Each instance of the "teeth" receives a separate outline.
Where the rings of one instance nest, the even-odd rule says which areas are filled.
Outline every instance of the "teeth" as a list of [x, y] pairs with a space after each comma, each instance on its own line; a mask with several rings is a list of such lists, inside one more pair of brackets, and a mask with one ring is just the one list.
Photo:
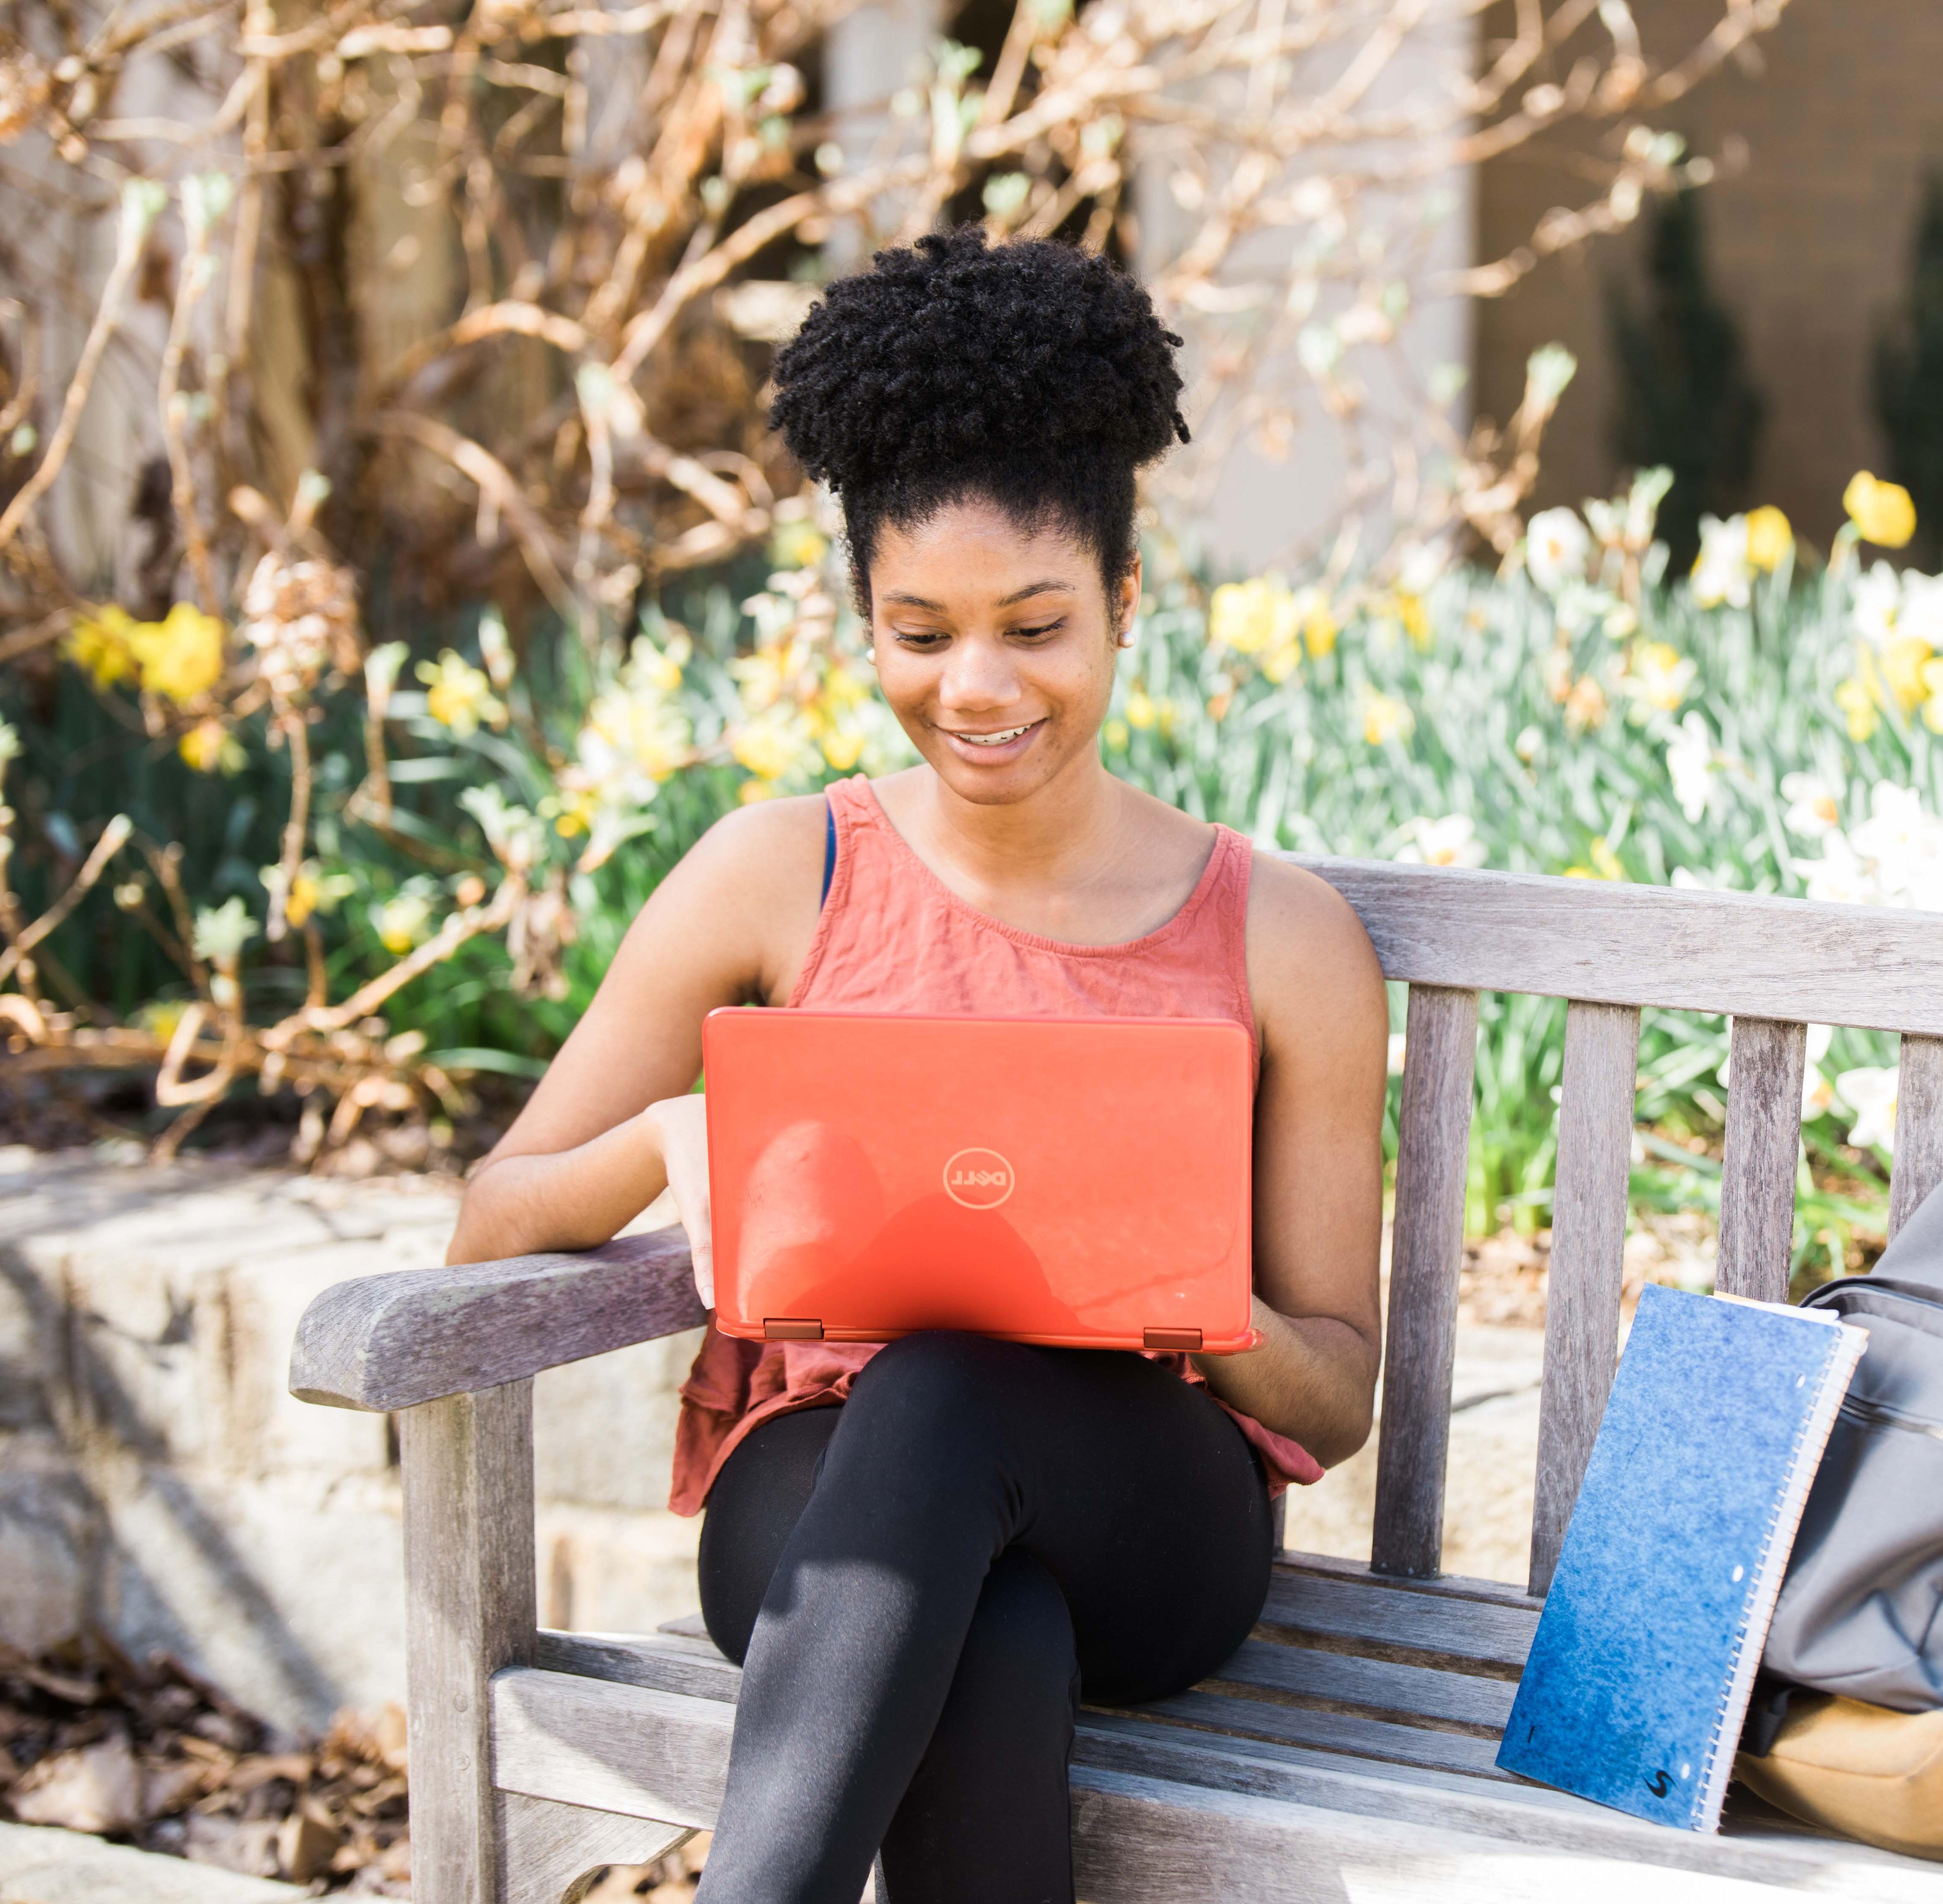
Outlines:
[[978, 746], [992, 747], [1005, 744], [1019, 737], [1027, 731], [1031, 723], [1014, 729], [993, 734], [977, 735], [959, 733], [956, 737], [969, 744]]

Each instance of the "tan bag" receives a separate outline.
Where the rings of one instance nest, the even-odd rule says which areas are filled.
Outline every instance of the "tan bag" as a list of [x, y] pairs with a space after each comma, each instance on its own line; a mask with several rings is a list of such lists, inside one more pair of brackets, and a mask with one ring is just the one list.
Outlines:
[[1797, 1691], [1769, 1754], [1760, 1757], [1744, 1750], [1736, 1757], [1735, 1775], [1763, 1798], [1800, 1819], [1889, 1850], [1943, 1860], [1943, 1709], [1908, 1714], [1835, 1696]]

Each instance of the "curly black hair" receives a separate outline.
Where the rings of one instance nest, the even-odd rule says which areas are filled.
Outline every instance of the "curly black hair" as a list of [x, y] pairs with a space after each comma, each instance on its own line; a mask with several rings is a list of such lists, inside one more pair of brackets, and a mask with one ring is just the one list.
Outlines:
[[990, 499], [1024, 526], [1061, 526], [1096, 557], [1110, 594], [1134, 559], [1135, 471], [1189, 435], [1177, 401], [1183, 385], [1173, 355], [1183, 341], [1162, 327], [1143, 287], [1107, 259], [1054, 240], [1017, 241], [990, 247], [975, 224], [876, 254], [871, 269], [832, 283], [775, 361], [772, 422], [803, 468], [836, 492], [843, 507], [858, 600], [868, 610], [870, 565], [882, 527], [919, 524], [943, 506], [973, 495]]

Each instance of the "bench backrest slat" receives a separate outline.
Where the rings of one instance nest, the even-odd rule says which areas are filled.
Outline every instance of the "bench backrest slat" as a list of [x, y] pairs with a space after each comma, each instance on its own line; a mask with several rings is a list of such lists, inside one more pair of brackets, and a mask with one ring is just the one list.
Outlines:
[[1389, 1317], [1385, 1355], [1372, 1562], [1381, 1571], [1428, 1576], [1438, 1571], [1478, 1022], [1476, 993], [1414, 985], [1410, 992], [1399, 1119], [1399, 1150], [1392, 1230]]
[[1637, 1008], [1574, 1001], [1568, 1006], [1555, 1172], [1530, 1592], [1546, 1592], [1611, 1385], [1618, 1349], [1640, 1019]]
[[1806, 1030], [1803, 1024], [1736, 1016], [1730, 1037], [1728, 1101], [1716, 1276], [1717, 1287], [1727, 1293], [1774, 1303], [1786, 1301], [1791, 1264]]
[[1892, 1236], [1925, 1196], [1943, 1179], [1943, 1036], [1906, 1035], [1902, 1039], [1889, 1230]]
[[1943, 1178], [1943, 918], [1906, 911], [1383, 862], [1294, 856], [1342, 892], [1363, 920], [1388, 978], [1410, 985], [1372, 1559], [1380, 1572], [1428, 1576], [1438, 1569], [1479, 991], [1527, 992], [1567, 1000], [1530, 1589], [1546, 1590], [1613, 1378], [1618, 1336], [1641, 1008], [1733, 1015], [1717, 1285], [1724, 1292], [1785, 1301], [1791, 1267], [1806, 1027], [1811, 1021], [1902, 1033], [1889, 1233]]

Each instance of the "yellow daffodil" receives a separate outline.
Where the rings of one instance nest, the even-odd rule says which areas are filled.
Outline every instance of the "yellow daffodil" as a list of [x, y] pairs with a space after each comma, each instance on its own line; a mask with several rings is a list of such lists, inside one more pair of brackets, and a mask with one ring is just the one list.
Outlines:
[[1431, 645], [1431, 631], [1426, 607], [1423, 596], [1401, 588], [1392, 591], [1386, 599], [1386, 612], [1401, 625], [1413, 646], [1420, 651], [1426, 651]]
[[1300, 624], [1304, 646], [1312, 659], [1321, 659], [1334, 650], [1340, 628], [1326, 597], [1318, 588], [1304, 591], [1297, 600], [1301, 605]]
[[1257, 579], [1217, 586], [1209, 599], [1208, 634], [1211, 644], [1251, 655], [1264, 648], [1275, 636], [1278, 607], [1288, 593], [1266, 579]]
[[1880, 723], [1875, 696], [1868, 683], [1859, 676], [1852, 676], [1840, 683], [1834, 691], [1834, 702], [1846, 717], [1847, 731], [1851, 739], [1860, 744], [1871, 739]]
[[1746, 521], [1748, 560], [1756, 568], [1768, 573], [1774, 571], [1793, 550], [1794, 539], [1791, 527], [1784, 511], [1773, 505], [1759, 506], [1748, 513]]
[[426, 711], [460, 739], [470, 738], [483, 724], [499, 729], [507, 724], [508, 709], [493, 693], [487, 674], [468, 663], [452, 649], [442, 651], [436, 663], [422, 661], [416, 665], [417, 678], [427, 684]]
[[1631, 665], [1622, 684], [1634, 699], [1665, 711], [1676, 711], [1687, 696], [1697, 672], [1696, 664], [1664, 642], [1653, 641], [1639, 644], [1631, 656]]
[[97, 689], [105, 689], [136, 674], [137, 665], [128, 635], [137, 624], [118, 603], [106, 603], [74, 624], [63, 646], [68, 658], [90, 674]]
[[1615, 852], [1603, 837], [1595, 839], [1588, 852], [1591, 865], [1574, 865], [1567, 868], [1567, 877], [1612, 881], [1624, 880], [1626, 876]]
[[1126, 723], [1134, 729], [1142, 730], [1151, 729], [1156, 723], [1157, 710], [1153, 699], [1141, 689], [1135, 687], [1127, 696], [1124, 712]]
[[292, 926], [301, 928], [317, 910], [320, 895], [320, 887], [315, 863], [308, 863], [300, 867], [292, 881], [284, 904], [286, 919]]
[[749, 772], [763, 781], [777, 782], [804, 762], [811, 741], [798, 711], [779, 707], [766, 711], [740, 728], [732, 745], [732, 757]]
[[183, 735], [178, 742], [178, 755], [197, 772], [210, 773], [219, 771], [230, 775], [239, 772], [247, 762], [244, 748], [221, 720], [213, 717], [201, 721]]
[[1921, 682], [1926, 697], [1922, 704], [1922, 714], [1926, 725], [1933, 732], [1943, 734], [1943, 659], [1932, 659], [1923, 663], [1920, 672]]
[[1880, 480], [1865, 470], [1853, 476], [1842, 496], [1844, 507], [1862, 539], [1883, 548], [1898, 548], [1907, 545], [1914, 533], [1917, 517], [1910, 493], [1901, 485]]
[[1102, 731], [1103, 738], [1107, 748], [1113, 751], [1123, 753], [1129, 744], [1130, 733], [1127, 722], [1119, 719], [1112, 719], [1106, 723]]
[[1407, 739], [1414, 729], [1414, 717], [1410, 709], [1398, 699], [1380, 693], [1371, 693], [1364, 699], [1362, 709], [1362, 731], [1366, 743], [1374, 747]]
[[1922, 672], [1934, 654], [1929, 642], [1917, 636], [1896, 634], [1882, 646], [1879, 658], [1882, 680], [1905, 713], [1914, 710], [1928, 696]]
[[1602, 725], [1608, 711], [1607, 698], [1597, 680], [1588, 674], [1579, 678], [1571, 686], [1565, 699], [1564, 714], [1568, 730], [1579, 735]]
[[781, 524], [777, 527], [772, 538], [770, 554], [772, 564], [778, 569], [792, 570], [815, 567], [822, 561], [827, 550], [827, 540], [812, 524], [806, 520]]
[[371, 923], [385, 950], [397, 957], [407, 954], [429, 935], [434, 910], [430, 898], [423, 892], [407, 889], [394, 895], [371, 909]]
[[145, 692], [158, 694], [181, 706], [194, 701], [212, 689], [223, 677], [225, 660], [225, 629], [223, 623], [186, 602], [177, 602], [160, 622], [130, 624], [126, 637], [140, 670], [140, 685]]
[[563, 838], [573, 838], [589, 831], [600, 803], [592, 793], [584, 789], [563, 792], [553, 823], [557, 834]]

